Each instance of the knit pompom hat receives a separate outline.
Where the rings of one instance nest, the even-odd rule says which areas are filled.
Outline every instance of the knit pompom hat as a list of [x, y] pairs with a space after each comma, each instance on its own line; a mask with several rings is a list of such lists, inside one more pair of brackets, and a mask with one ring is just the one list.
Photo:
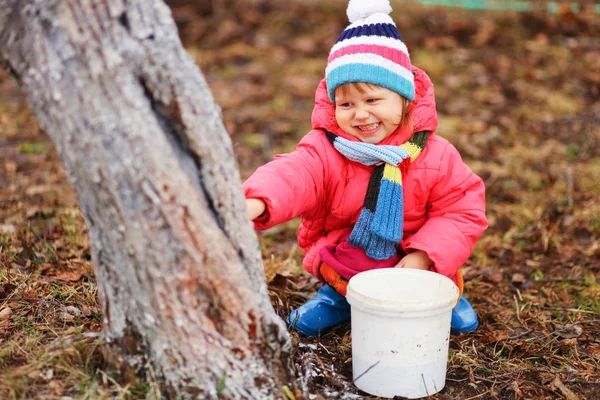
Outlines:
[[411, 101], [414, 99], [414, 79], [409, 54], [406, 46], [399, 34], [395, 24], [389, 15], [392, 10], [389, 0], [350, 0], [347, 10], [347, 14], [351, 24], [344, 30], [330, 52], [325, 73], [329, 99], [334, 103], [334, 93], [336, 88], [344, 84], [352, 82], [363, 82], [378, 85], [396, 92]]

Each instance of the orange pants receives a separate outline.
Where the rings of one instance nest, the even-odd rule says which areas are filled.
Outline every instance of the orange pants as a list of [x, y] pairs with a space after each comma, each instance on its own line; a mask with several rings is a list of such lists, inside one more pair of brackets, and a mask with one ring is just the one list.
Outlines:
[[[337, 292], [343, 296], [346, 296], [348, 281], [344, 278], [328, 264], [322, 261], [320, 268], [320, 272], [323, 277], [328, 284], [334, 288]], [[456, 276], [456, 284], [459, 289], [459, 300], [463, 293], [464, 289], [464, 280], [463, 275], [461, 269], [458, 269]]]

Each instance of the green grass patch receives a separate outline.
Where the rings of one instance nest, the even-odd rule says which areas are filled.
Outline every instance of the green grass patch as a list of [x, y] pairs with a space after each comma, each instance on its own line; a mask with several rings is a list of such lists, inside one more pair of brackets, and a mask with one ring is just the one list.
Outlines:
[[26, 154], [40, 154], [44, 151], [44, 147], [45, 147], [43, 143], [23, 143], [20, 149], [21, 153]]

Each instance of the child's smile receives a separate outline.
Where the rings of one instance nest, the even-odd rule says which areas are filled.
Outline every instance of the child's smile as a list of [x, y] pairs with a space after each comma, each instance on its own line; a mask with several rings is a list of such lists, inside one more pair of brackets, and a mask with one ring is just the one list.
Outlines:
[[375, 144], [390, 136], [399, 126], [403, 112], [404, 103], [402, 98], [398, 93], [376, 85], [360, 85], [350, 84], [335, 89], [336, 120], [342, 130], [364, 142]]
[[380, 126], [380, 123], [378, 122], [367, 125], [357, 126], [363, 133], [365, 135], [369, 135], [375, 133], [377, 128]]

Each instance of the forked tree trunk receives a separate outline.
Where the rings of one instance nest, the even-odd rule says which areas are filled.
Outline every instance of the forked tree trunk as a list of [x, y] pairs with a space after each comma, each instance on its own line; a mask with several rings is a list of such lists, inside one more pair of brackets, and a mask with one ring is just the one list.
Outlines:
[[0, 58], [18, 80], [41, 124], [52, 140], [76, 191], [88, 227], [97, 282], [104, 312], [104, 333], [125, 360], [143, 370], [145, 362], [159, 380], [163, 397], [232, 398], [258, 399], [281, 396], [281, 388], [291, 377], [289, 337], [282, 321], [275, 314], [269, 301], [255, 234], [246, 218], [238, 170], [220, 112], [200, 71], [182, 47], [168, 7], [160, 0], [0, 0]]

